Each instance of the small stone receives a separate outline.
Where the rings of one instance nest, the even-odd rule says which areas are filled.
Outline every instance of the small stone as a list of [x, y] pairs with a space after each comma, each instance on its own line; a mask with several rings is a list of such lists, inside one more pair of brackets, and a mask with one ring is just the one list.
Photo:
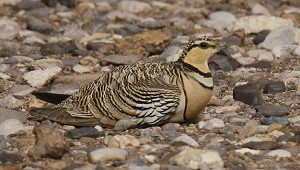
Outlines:
[[259, 32], [258, 32], [253, 39], [253, 43], [256, 45], [257, 45], [263, 42], [267, 36], [268, 36], [271, 31], [269, 30], [263, 30]]
[[140, 136], [143, 137], [150, 137], [154, 138], [161, 137], [161, 135], [156, 131], [152, 129], [148, 128], [144, 129], [140, 129]]
[[138, 22], [138, 26], [143, 27], [141, 28], [157, 29], [165, 27], [169, 25], [170, 25], [168, 21], [166, 20], [157, 20], [150, 18], [152, 19], [146, 19], [142, 20], [139, 24]]
[[7, 148], [7, 142], [4, 136], [2, 135], [0, 135], [0, 150], [3, 150]]
[[147, 12], [147, 11], [152, 9], [152, 8], [148, 3], [139, 1], [131, 0], [132, 1], [123, 0], [125, 1], [121, 1], [118, 5], [118, 7], [120, 10], [132, 13], [134, 13]]
[[17, 64], [18, 62], [18, 60], [17, 59], [12, 57], [10, 57], [6, 58], [3, 62], [3, 64]]
[[49, 58], [45, 59], [40, 59], [35, 61], [34, 63], [34, 67], [37, 69], [49, 69], [54, 67], [58, 67], [63, 68], [64, 66], [63, 62], [61, 60], [52, 58]]
[[202, 22], [202, 24], [210, 28], [212, 28], [219, 31], [223, 31], [236, 21], [236, 18], [233, 14], [226, 11], [218, 11], [216, 12], [212, 12], [209, 16], [209, 20], [206, 20]]
[[214, 119], [211, 119], [205, 122], [205, 124], [203, 128], [207, 130], [209, 130], [217, 128], [221, 128], [225, 127], [224, 121], [220, 119], [216, 118], [212, 118]]
[[28, 57], [34, 60], [39, 60], [44, 58], [45, 57], [39, 54], [29, 54]]
[[283, 81], [268, 81], [264, 88], [263, 93], [272, 93], [272, 94], [284, 92], [285, 90], [285, 85]]
[[240, 129], [238, 131], [240, 137], [242, 137], [242, 138], [251, 136], [257, 133], [258, 133], [259, 128], [258, 130], [259, 123], [258, 122], [253, 120], [254, 121], [251, 121], [247, 122], [245, 126], [244, 126]]
[[295, 117], [289, 118], [289, 121], [296, 126], [300, 127], [300, 116]]
[[142, 57], [141, 56], [137, 56], [131, 55], [132, 56], [122, 55], [107, 55], [109, 56], [104, 56], [102, 59], [102, 61], [104, 61], [108, 63], [119, 65], [126, 65], [133, 64], [142, 59]]
[[27, 119], [26, 113], [25, 115], [24, 113], [9, 109], [1, 107], [0, 108], [0, 123], [6, 120], [11, 119], [16, 119], [23, 123], [25, 123]]
[[111, 148], [119, 148], [123, 149], [129, 147], [138, 147], [140, 146], [140, 142], [133, 136], [129, 135], [116, 135], [112, 137], [108, 142], [108, 147]]
[[103, 148], [99, 149], [89, 152], [88, 155], [90, 162], [95, 163], [100, 163], [108, 161], [124, 161], [126, 160], [128, 156], [128, 152], [126, 150], [115, 148]]
[[270, 15], [270, 14], [267, 8], [260, 4], [259, 3], [255, 3], [251, 8], [251, 10], [252, 14], [259, 15], [271, 16]]
[[180, 124], [176, 123], [168, 123], [162, 126], [162, 130], [167, 131], [178, 131], [182, 126]]
[[66, 138], [64, 133], [60, 130], [54, 128], [47, 125], [38, 125], [40, 126], [36, 126], [33, 130], [33, 132], [36, 137], [36, 142], [34, 146], [29, 150], [28, 154], [36, 158], [45, 157], [49, 157], [57, 159], [60, 159], [63, 155], [63, 154], [67, 152], [69, 148], [69, 143], [67, 138]]
[[273, 150], [267, 153], [268, 156], [275, 157], [281, 157], [279, 158], [288, 157], [292, 157], [292, 155], [289, 151], [281, 149], [276, 149], [278, 150]]
[[28, 72], [23, 75], [23, 79], [27, 81], [30, 86], [35, 87], [41, 87], [48, 83], [53, 77], [60, 73], [62, 69], [59, 67], [53, 67], [55, 68], [51, 68], [43, 70], [36, 70]]
[[256, 105], [261, 105], [263, 102], [263, 100], [260, 93], [259, 89], [256, 84], [252, 83], [249, 83], [244, 85], [238, 86], [236, 86], [233, 91], [233, 96], [234, 100], [240, 101], [249, 105], [255, 106]]
[[265, 116], [276, 116], [278, 117], [287, 115], [289, 112], [289, 111], [286, 107], [282, 106], [270, 105], [264, 105], [260, 107], [259, 106], [258, 111], [259, 113]]
[[15, 36], [16, 38], [21, 29], [18, 23], [12, 20], [8, 19], [4, 17], [3, 16], [0, 20], [0, 39], [7, 40], [11, 40], [15, 38]]
[[11, 94], [8, 95], [2, 98], [0, 98], [0, 106], [3, 107], [11, 109], [15, 109], [20, 107], [23, 106], [25, 101], [17, 98]]
[[278, 142], [272, 141], [264, 141], [258, 142], [252, 141], [247, 143], [246, 143], [241, 146], [243, 147], [252, 149], [261, 150], [271, 150], [279, 148], [281, 146]]
[[252, 49], [254, 50], [249, 50], [247, 53], [248, 56], [253, 58], [257, 58], [258, 60], [273, 61], [274, 58], [272, 52], [260, 49]]
[[65, 54], [69, 53], [76, 54], [76, 50], [77, 52], [79, 49], [74, 41], [70, 40], [72, 41], [58, 42], [49, 43], [47, 44], [42, 47], [42, 55], [61, 54]]
[[253, 33], [257, 33], [263, 30], [272, 30], [278, 27], [283, 26], [291, 26], [293, 25], [292, 21], [284, 19], [278, 17], [270, 16], [247, 16], [237, 19], [237, 21], [235, 23], [234, 30], [243, 29], [245, 29], [245, 33], [248, 34]]
[[261, 121], [262, 124], [266, 125], [277, 124], [288, 125], [289, 123], [288, 118], [284, 117], [278, 117], [272, 116], [270, 117], [264, 117]]
[[264, 69], [273, 67], [272, 66], [272, 64], [268, 61], [258, 61], [258, 62], [246, 65], [244, 66], [247, 68], [254, 67], [255, 68], [259, 68]]
[[9, 152], [5, 151], [1, 151], [0, 154], [0, 162], [4, 164], [17, 164], [23, 162], [24, 157], [16, 153]]
[[60, 4], [66, 6], [70, 8], [72, 8], [76, 7], [77, 3], [76, 4], [76, 0], [58, 0]]
[[22, 130], [29, 130], [33, 128], [29, 126], [24, 126], [23, 123], [16, 119], [8, 119], [0, 123], [0, 135], [2, 135], [6, 137], [9, 135], [14, 134], [19, 131]]
[[180, 136], [175, 138], [172, 142], [176, 144], [177, 143], [183, 143], [193, 147], [199, 147], [199, 143], [194, 140], [194, 139], [189, 136], [185, 134], [184, 134]]
[[27, 22], [28, 26], [28, 29], [42, 33], [48, 34], [49, 33], [52, 31], [52, 25], [43, 21], [39, 19], [34, 17], [30, 17]]
[[205, 166], [210, 167], [214, 167], [218, 169], [222, 169], [224, 165], [224, 163], [222, 159], [217, 151], [209, 150], [205, 150], [189, 148], [186, 148], [174, 156], [170, 158], [169, 162], [172, 164], [177, 165], [188, 168], [197, 169], [204, 164]]
[[78, 139], [82, 137], [90, 137], [94, 138], [102, 136], [104, 136], [104, 132], [103, 131], [101, 132], [94, 128], [90, 127], [82, 127], [84, 128], [79, 128], [73, 129], [68, 131], [68, 136], [73, 139]]
[[236, 153], [244, 154], [249, 153], [253, 154], [251, 155], [260, 154], [260, 152], [261, 151], [252, 149], [246, 148], [243, 148], [235, 150]]
[[272, 50], [274, 48], [278, 46], [284, 46], [291, 45], [295, 45], [295, 34], [294, 30], [297, 28], [290, 26], [281, 26], [283, 27], [279, 27], [271, 31], [265, 39], [259, 46], [264, 48]]
[[115, 21], [118, 20], [124, 20], [128, 22], [139, 21], [142, 19], [142, 18], [134, 14], [128, 12], [116, 11], [112, 11], [108, 13], [105, 17], [106, 18], [109, 20]]
[[76, 65], [72, 67], [73, 71], [79, 73], [86, 73], [91, 72], [92, 68], [88, 67], [89, 66], [84, 66], [80, 64], [76, 64]]

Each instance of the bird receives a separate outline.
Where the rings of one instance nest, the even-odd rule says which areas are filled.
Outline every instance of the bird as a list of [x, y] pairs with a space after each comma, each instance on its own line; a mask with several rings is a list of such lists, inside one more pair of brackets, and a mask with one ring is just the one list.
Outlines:
[[226, 47], [226, 43], [205, 36], [205, 37], [193, 39], [186, 44], [178, 60], [173, 62], [159, 61], [154, 62], [138, 63], [116, 67], [109, 72], [107, 72], [91, 83], [81, 88], [76, 92], [69, 96], [63, 96], [63, 101], [51, 107], [32, 108], [30, 112], [34, 115], [38, 115], [58, 123], [76, 126], [94, 126], [99, 125], [106, 128], [111, 128], [117, 131], [123, 131], [128, 129], [155, 126], [159, 126], [171, 122], [180, 123], [195, 120], [198, 116], [205, 108], [212, 96], [213, 90], [213, 82], [212, 75], [208, 66], [208, 60], [213, 55]]

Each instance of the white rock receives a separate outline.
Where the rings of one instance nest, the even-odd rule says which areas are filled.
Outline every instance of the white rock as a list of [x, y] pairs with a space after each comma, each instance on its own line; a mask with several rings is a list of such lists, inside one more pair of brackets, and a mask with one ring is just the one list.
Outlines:
[[[234, 112], [242, 107], [238, 106], [239, 105], [232, 105], [230, 106], [225, 106], [217, 107], [215, 111], [216, 111], [217, 114], [225, 112]], [[224, 98], [223, 100], [225, 100]]]
[[108, 3], [110, 2], [94, 2], [98, 11], [111, 11], [112, 10], [112, 6]]
[[184, 134], [180, 136], [175, 138], [172, 142], [174, 143], [179, 142], [181, 142], [189, 145], [193, 147], [199, 147], [198, 141], [197, 143], [192, 137], [191, 137], [185, 134]]
[[120, 9], [120, 10], [132, 13], [136, 13], [145, 12], [151, 10], [152, 8], [148, 3], [144, 2], [131, 0], [132, 1], [123, 0], [125, 1], [121, 1], [118, 5], [118, 9]]
[[32, 58], [25, 56], [10, 56], [15, 59], [20, 63], [29, 62], [33, 62], [34, 60]]
[[11, 78], [12, 77], [8, 75], [1, 72], [0, 73], [0, 79], [2, 79], [6, 80]]
[[277, 138], [285, 134], [285, 133], [275, 130], [271, 131], [273, 132], [268, 133], [268, 135], [276, 139]]
[[235, 58], [240, 64], [245, 65], [251, 64], [255, 62], [255, 59], [254, 58], [244, 57], [238, 57], [236, 58]]
[[112, 11], [110, 12], [104, 17], [110, 20], [114, 21], [118, 19], [122, 20], [126, 20], [127, 22], [138, 21], [139, 21], [143, 18], [141, 17], [140, 17], [134, 14], [128, 12], [116, 11]]
[[289, 121], [296, 126], [300, 127], [300, 116], [296, 116], [298, 117], [289, 118]]
[[19, 25], [15, 21], [5, 18], [1, 18], [0, 21], [0, 39], [8, 40], [12, 40], [13, 39], [17, 36], [21, 29]]
[[296, 49], [297, 45], [284, 45], [280, 46], [276, 46], [276, 47], [272, 49], [272, 52], [276, 58], [283, 58], [287, 57]]
[[110, 161], [122, 161], [126, 160], [127, 156], [128, 156], [128, 152], [125, 150], [117, 148], [102, 148], [93, 151], [89, 153], [88, 152], [88, 156], [90, 160], [92, 163], [96, 163]]
[[267, 8], [262, 5], [258, 3], [255, 3], [251, 8], [252, 15], [253, 14], [257, 14], [255, 15], [259, 14], [266, 15], [266, 16], [270, 16], [270, 14]]
[[300, 45], [298, 45], [295, 49], [293, 53], [295, 56], [300, 56]]
[[278, 150], [274, 150], [267, 153], [268, 156], [275, 157], [282, 157], [280, 158], [285, 157], [292, 157], [292, 155], [289, 151], [281, 149], [276, 149]]
[[37, 69], [49, 69], [54, 67], [58, 67], [63, 68], [64, 66], [63, 62], [61, 60], [57, 59], [50, 58], [48, 59], [40, 59], [35, 61], [34, 63], [34, 67]]
[[138, 147], [140, 146], [140, 142], [133, 136], [129, 135], [116, 135], [112, 137], [108, 142], [108, 147], [113, 148], [121, 148], [123, 149], [129, 147]]
[[161, 55], [162, 58], [166, 58], [167, 63], [168, 62], [172, 62], [176, 61], [180, 58], [182, 51], [182, 49], [176, 46], [172, 46], [170, 47], [169, 47], [166, 49], [164, 51]]
[[209, 168], [210, 167], [217, 167], [220, 169], [222, 169], [224, 167], [224, 163], [222, 159], [217, 151], [209, 150], [194, 149], [188, 147], [176, 155], [170, 158], [169, 162], [172, 164], [178, 165], [184, 167], [195, 169], [199, 169], [199, 167], [205, 165]]
[[245, 33], [248, 34], [253, 33], [257, 33], [263, 30], [272, 30], [275, 28], [282, 26], [292, 26], [293, 24], [294, 23], [290, 20], [272, 16], [246, 16], [238, 19], [237, 20], [235, 23], [234, 30], [241, 29], [245, 29]]
[[73, 66], [73, 68], [72, 68], [74, 72], [81, 73], [87, 73], [91, 71], [93, 69], [88, 66], [84, 66], [80, 64], [75, 64], [77, 65]]
[[1, 121], [0, 128], [0, 135], [2, 135], [6, 137], [9, 135], [13, 134], [21, 130], [31, 130], [34, 128], [30, 126], [24, 126], [23, 123], [16, 119], [8, 119], [6, 120], [2, 122]]
[[236, 144], [238, 145], [242, 145], [249, 142], [260, 142], [263, 140], [259, 138], [254, 136], [252, 136], [247, 138], [241, 140], [241, 141]]
[[41, 87], [45, 85], [47, 83], [55, 76], [59, 73], [60, 73], [62, 69], [59, 67], [53, 67], [55, 68], [51, 68], [43, 70], [36, 70], [28, 72], [23, 75], [23, 79], [27, 81], [30, 86], [35, 87]]
[[245, 154], [246, 153], [250, 153], [254, 155], [255, 154], [260, 154], [260, 151], [259, 150], [255, 150], [247, 148], [243, 148], [235, 150], [236, 153]]
[[211, 20], [205, 20], [201, 23], [206, 26], [214, 29], [219, 31], [223, 31], [224, 30], [234, 23], [236, 21], [236, 17], [232, 14], [228, 12], [224, 11], [217, 11], [219, 12], [214, 12], [209, 15], [209, 19]]
[[21, 2], [21, 0], [0, 0], [0, 5], [15, 5]]
[[212, 118], [214, 119], [211, 119], [205, 122], [205, 124], [203, 128], [209, 130], [216, 128], [221, 128], [225, 127], [224, 121], [220, 119], [216, 118]]
[[21, 100], [16, 98], [11, 94], [9, 94], [2, 98], [0, 98], [0, 105], [3, 107], [13, 109], [18, 108], [24, 105], [24, 100]]
[[247, 53], [248, 56], [253, 58], [257, 58], [258, 60], [273, 61], [274, 57], [273, 58], [273, 53], [269, 51], [261, 49], [252, 49], [254, 50], [249, 50]]
[[264, 41], [260, 44], [259, 43], [259, 47], [265, 48], [270, 50], [278, 46], [296, 45], [295, 32], [296, 28], [292, 26], [281, 26], [272, 30], [267, 36]]

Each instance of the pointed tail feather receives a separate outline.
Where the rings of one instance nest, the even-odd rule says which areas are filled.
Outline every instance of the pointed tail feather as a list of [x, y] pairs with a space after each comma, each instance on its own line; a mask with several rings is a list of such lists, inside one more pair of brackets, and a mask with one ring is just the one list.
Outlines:
[[61, 103], [61, 102], [66, 99], [71, 95], [67, 94], [61, 94], [51, 93], [45, 92], [41, 92], [35, 91], [37, 92], [30, 93], [35, 96], [39, 99], [50, 103], [57, 104]]
[[66, 124], [76, 126], [92, 126], [99, 125], [99, 120], [96, 118], [87, 118], [73, 117], [65, 111], [67, 110], [63, 108], [32, 108], [30, 111], [31, 115], [34, 116], [39, 116], [62, 124]]

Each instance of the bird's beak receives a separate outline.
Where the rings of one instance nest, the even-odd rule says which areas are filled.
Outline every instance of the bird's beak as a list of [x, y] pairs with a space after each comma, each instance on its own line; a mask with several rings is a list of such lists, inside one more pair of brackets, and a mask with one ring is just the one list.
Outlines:
[[226, 43], [224, 42], [220, 42], [217, 46], [218, 48], [223, 49], [227, 48], [228, 47]]

